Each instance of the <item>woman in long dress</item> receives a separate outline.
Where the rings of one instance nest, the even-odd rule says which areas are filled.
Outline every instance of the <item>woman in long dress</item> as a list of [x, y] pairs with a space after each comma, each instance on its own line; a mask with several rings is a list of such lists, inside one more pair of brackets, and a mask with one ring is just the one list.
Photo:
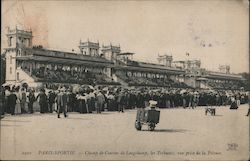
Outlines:
[[238, 107], [236, 101], [235, 96], [232, 96], [231, 99], [231, 104], [230, 109], [238, 109]]
[[45, 113], [46, 112], [47, 104], [47, 95], [45, 93], [45, 89], [41, 89], [40, 92], [36, 98], [37, 101], [39, 97], [40, 112], [41, 113]]

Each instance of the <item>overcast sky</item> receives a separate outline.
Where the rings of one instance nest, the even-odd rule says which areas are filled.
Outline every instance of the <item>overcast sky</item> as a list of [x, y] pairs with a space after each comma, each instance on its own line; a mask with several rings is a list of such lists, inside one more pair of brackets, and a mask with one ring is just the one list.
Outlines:
[[[70, 1], [28, 1], [4, 0], [2, 3], [2, 47], [6, 47], [6, 36], [7, 26], [13, 28], [16, 26], [23, 28], [31, 28], [33, 32], [33, 44], [55, 49], [69, 51], [78, 49], [80, 38], [83, 42], [88, 39], [95, 42], [99, 41], [101, 45], [107, 45], [111, 43], [114, 45], [120, 45], [123, 52], [136, 52], [135, 59], [150, 62], [156, 62], [158, 54], [171, 54], [175, 60], [196, 59], [200, 59], [203, 67], [217, 71], [219, 64], [227, 64], [231, 66], [231, 71], [235, 73], [244, 72], [248, 72], [249, 66], [249, 14], [248, 1], [231, 0], [213, 0], [201, 1], [183, 0], [177, 1], [173, 0], [167, 1]], [[187, 51], [191, 56], [186, 56]]]

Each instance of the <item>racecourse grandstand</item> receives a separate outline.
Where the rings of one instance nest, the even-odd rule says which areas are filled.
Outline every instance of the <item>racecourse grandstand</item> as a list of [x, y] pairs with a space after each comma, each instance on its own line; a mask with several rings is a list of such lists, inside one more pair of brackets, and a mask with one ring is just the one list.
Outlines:
[[[243, 79], [240, 75], [230, 74], [229, 67], [220, 67], [221, 72], [208, 71], [200, 67], [201, 62], [197, 60], [177, 61], [173, 62], [172, 56], [166, 55], [159, 55], [157, 59], [159, 63], [149, 63], [133, 60], [133, 56], [135, 53], [128, 52], [124, 53], [121, 52], [120, 46], [113, 46], [112, 44], [100, 47], [98, 43], [88, 41], [84, 42], [80, 41], [79, 48], [79, 52], [69, 52], [53, 50], [44, 48], [41, 46], [32, 46], [32, 31], [19, 30], [17, 28], [13, 30], [9, 30], [7, 35], [8, 39], [8, 46], [5, 50], [6, 70], [6, 84], [26, 83], [35, 87], [44, 84], [82, 84], [94, 85], [139, 86], [178, 88], [205, 88], [228, 89], [241, 89]], [[174, 65], [179, 62], [179, 66]]]
[[107, 59], [99, 57], [93, 57], [86, 55], [78, 55], [74, 53], [70, 53], [58, 51], [50, 50], [39, 48], [23, 48], [18, 51], [16, 56], [17, 76], [17, 80], [23, 80], [19, 77], [24, 73], [32, 78], [26, 78], [32, 80], [35, 82], [50, 82], [59, 83], [82, 84], [101, 84], [116, 85], [120, 83], [114, 81], [105, 74], [104, 69], [108, 68], [108, 66], [113, 65], [113, 62], [107, 60]]

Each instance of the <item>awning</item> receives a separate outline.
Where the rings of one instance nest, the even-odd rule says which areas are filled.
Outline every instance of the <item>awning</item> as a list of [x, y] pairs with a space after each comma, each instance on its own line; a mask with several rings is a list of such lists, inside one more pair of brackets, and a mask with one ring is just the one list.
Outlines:
[[201, 77], [196, 79], [198, 81], [207, 81], [209, 79]]
[[79, 65], [96, 66], [106, 67], [107, 66], [112, 66], [112, 64], [108, 62], [89, 61], [79, 60], [72, 59], [58, 58], [49, 57], [39, 56], [30, 56], [28, 57], [17, 57], [18, 60], [29, 60], [45, 62], [53, 63], [58, 64], [64, 64]]
[[178, 74], [183, 74], [186, 72], [184, 71], [175, 70], [173, 69], [174, 70], [168, 69], [163, 69], [155, 68], [143, 67], [137, 66], [139, 67], [131, 66], [121, 66], [117, 67], [116, 65], [115, 69], [122, 69], [134, 71], [150, 72], [160, 73], [173, 74], [180, 75]]

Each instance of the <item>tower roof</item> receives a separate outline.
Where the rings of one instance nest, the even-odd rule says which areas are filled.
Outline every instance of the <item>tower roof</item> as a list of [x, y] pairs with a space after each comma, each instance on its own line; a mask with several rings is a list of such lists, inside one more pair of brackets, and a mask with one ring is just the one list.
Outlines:
[[102, 51], [107, 51], [112, 50], [110, 51], [119, 53], [121, 52], [120, 47], [121, 46], [114, 46], [111, 44], [106, 46], [104, 44], [102, 47]]
[[16, 27], [17, 28], [13, 29], [8, 28], [8, 31], [7, 36], [16, 35], [21, 35], [27, 37], [34, 37], [32, 35], [32, 31], [30, 30], [23, 30], [19, 29]]
[[84, 42], [80, 41], [80, 43], [79, 47], [81, 48], [82, 47], [86, 47], [99, 49], [100, 47], [99, 46], [99, 42], [97, 43], [92, 42], [88, 41]]

